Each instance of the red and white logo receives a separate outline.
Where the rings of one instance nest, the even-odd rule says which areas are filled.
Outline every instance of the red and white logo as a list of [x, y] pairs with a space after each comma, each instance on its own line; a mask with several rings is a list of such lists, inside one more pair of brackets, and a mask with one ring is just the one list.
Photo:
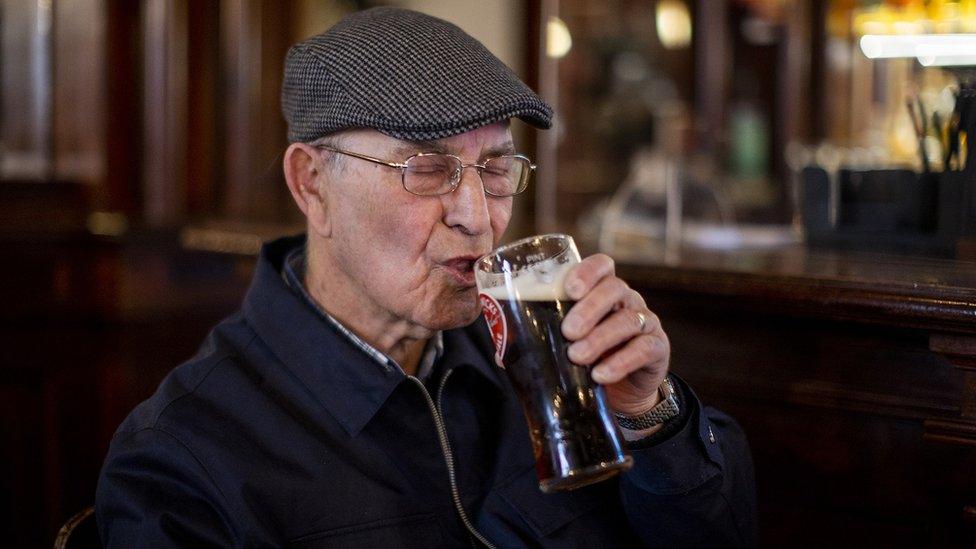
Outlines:
[[503, 358], [507, 340], [507, 326], [505, 317], [498, 302], [491, 296], [484, 293], [479, 293], [479, 299], [483, 307], [483, 314], [487, 322], [496, 351], [495, 356], [496, 365], [504, 369]]

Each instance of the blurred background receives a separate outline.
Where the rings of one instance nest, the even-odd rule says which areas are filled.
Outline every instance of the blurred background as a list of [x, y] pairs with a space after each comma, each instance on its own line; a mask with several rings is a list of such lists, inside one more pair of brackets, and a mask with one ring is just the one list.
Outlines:
[[379, 5], [401, 5], [448, 19], [479, 39], [556, 108], [556, 124], [546, 133], [515, 125], [517, 144], [540, 165], [530, 191], [519, 198], [508, 238], [552, 230], [573, 233], [586, 251], [611, 253], [622, 274], [663, 318], [673, 345], [673, 367], [706, 400], [739, 419], [754, 448], [763, 546], [976, 547], [976, 164], [967, 137], [976, 131], [976, 0], [400, 0], [0, 0], [0, 381], [0, 531], [11, 547], [48, 547], [62, 522], [92, 503], [97, 474], [113, 431], [130, 410], [150, 395], [167, 371], [191, 356], [213, 323], [238, 308], [262, 240], [303, 231], [302, 217], [285, 189], [280, 164], [287, 143], [279, 103], [282, 62], [288, 46], [324, 30], [348, 12]]

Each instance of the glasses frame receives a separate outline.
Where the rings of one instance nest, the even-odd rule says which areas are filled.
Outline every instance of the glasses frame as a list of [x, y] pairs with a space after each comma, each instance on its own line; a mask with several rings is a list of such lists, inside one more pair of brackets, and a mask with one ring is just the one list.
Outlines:
[[[490, 196], [502, 198], [515, 196], [525, 191], [528, 186], [528, 182], [537, 166], [526, 156], [519, 153], [486, 158], [480, 163], [465, 164], [457, 155], [446, 153], [417, 153], [410, 156], [401, 163], [391, 162], [363, 154], [340, 149], [326, 145], [315, 145], [316, 148], [326, 150], [331, 152], [349, 156], [399, 170], [401, 174], [401, 184], [406, 191], [417, 196], [441, 196], [454, 192], [460, 184], [462, 171], [466, 168], [475, 168], [482, 179], [482, 186], [485, 193]], [[455, 177], [450, 180], [451, 188], [444, 192], [432, 194], [423, 194], [414, 192], [407, 188], [405, 179], [407, 166], [411, 159], [425, 156], [447, 156], [456, 159], [460, 166]], [[526, 161], [528, 165], [528, 172], [524, 177], [524, 183], [514, 194], [496, 194], [489, 191], [484, 185], [482, 171], [487, 168], [487, 163], [492, 160], [506, 157], [515, 158]]]

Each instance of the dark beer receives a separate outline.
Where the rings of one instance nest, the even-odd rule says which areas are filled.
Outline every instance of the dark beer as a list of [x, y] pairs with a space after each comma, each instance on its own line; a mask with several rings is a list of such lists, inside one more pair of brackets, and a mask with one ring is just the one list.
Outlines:
[[606, 402], [603, 388], [591, 380], [589, 367], [573, 364], [567, 357], [567, 343], [560, 333], [560, 323], [574, 302], [566, 301], [529, 301], [508, 300], [499, 303], [510, 327], [504, 358], [507, 373], [521, 400], [528, 423], [534, 451], [538, 476], [542, 480], [543, 488], [551, 490], [568, 489], [599, 481], [616, 473], [615, 463], [623, 465], [627, 458], [621, 445], [621, 438]]
[[[504, 285], [481, 288], [481, 299], [496, 347], [496, 360], [505, 370], [522, 404], [529, 428], [540, 486], [543, 491], [567, 490], [600, 481], [630, 467], [633, 462], [623, 448], [622, 437], [607, 405], [603, 387], [592, 380], [589, 366], [572, 364], [567, 355], [568, 343], [562, 335], [560, 327], [564, 317], [574, 303], [566, 298], [562, 285], [566, 272], [575, 262], [544, 265], [536, 272], [526, 270], [507, 277]], [[487, 287], [486, 275], [482, 274], [479, 283]], [[545, 252], [539, 256], [545, 260]]]

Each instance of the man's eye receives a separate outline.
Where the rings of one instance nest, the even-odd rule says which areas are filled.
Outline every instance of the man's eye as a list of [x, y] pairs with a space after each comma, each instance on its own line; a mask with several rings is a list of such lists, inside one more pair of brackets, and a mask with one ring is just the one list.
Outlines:
[[434, 166], [419, 166], [415, 167], [413, 166], [409, 167], [410, 171], [417, 174], [432, 174], [445, 173], [449, 171], [446, 166]]
[[493, 175], [506, 177], [512, 173], [514, 166], [512, 160], [499, 159], [495, 159], [487, 163], [484, 172]]
[[455, 169], [455, 163], [443, 157], [427, 157], [422, 156], [411, 159], [408, 163], [408, 169], [416, 173], [422, 174], [449, 173]]
[[483, 175], [494, 178], [508, 179], [509, 175], [508, 171], [494, 170], [484, 170]]

